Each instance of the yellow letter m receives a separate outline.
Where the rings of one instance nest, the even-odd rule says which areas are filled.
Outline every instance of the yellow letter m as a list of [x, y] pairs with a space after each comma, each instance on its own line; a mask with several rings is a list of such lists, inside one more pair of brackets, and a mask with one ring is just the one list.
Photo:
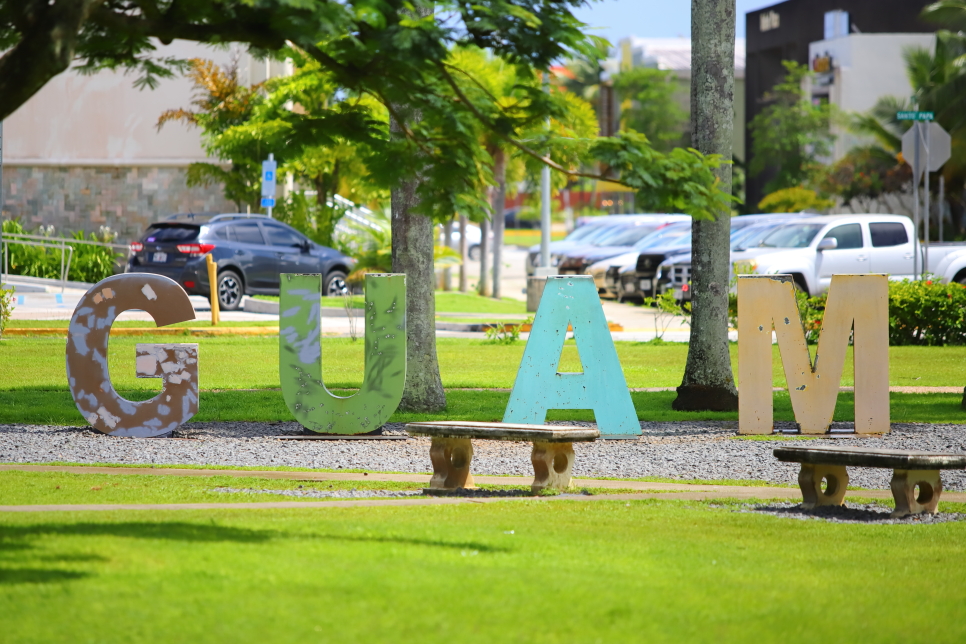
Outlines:
[[822, 434], [828, 431], [832, 421], [850, 337], [854, 344], [855, 432], [860, 433], [889, 433], [890, 427], [888, 360], [888, 284], [886, 275], [833, 275], [814, 363], [810, 358], [794, 292], [794, 281], [791, 275], [741, 276], [738, 281], [739, 401], [739, 434], [769, 434], [773, 432], [772, 354], [772, 331], [774, 327], [795, 418], [803, 434]]

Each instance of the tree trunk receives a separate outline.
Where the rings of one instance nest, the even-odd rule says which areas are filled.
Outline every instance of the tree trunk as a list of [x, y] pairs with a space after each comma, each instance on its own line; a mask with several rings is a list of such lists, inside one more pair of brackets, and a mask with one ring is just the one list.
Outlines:
[[503, 149], [497, 149], [494, 153], [494, 176], [497, 182], [492, 201], [493, 231], [493, 269], [492, 296], [497, 299], [501, 298], [502, 262], [502, 255], [505, 220], [503, 214], [505, 208], [506, 192], [506, 155]]
[[459, 291], [464, 293], [468, 291], [467, 269], [468, 253], [468, 246], [466, 236], [468, 223], [466, 215], [459, 215], [460, 235], [459, 251], [461, 259], [459, 274]]
[[[406, 274], [407, 290], [407, 366], [406, 383], [399, 409], [408, 411], [431, 412], [445, 409], [446, 400], [440, 376], [435, 339], [435, 280], [433, 251], [434, 247], [433, 222], [429, 217], [411, 212], [420, 203], [417, 191], [420, 180], [418, 176], [402, 180], [391, 192], [392, 272]], [[413, 123], [421, 118], [419, 113], [397, 105], [395, 111], [403, 114]], [[391, 117], [390, 124], [391, 137], [402, 137], [402, 127]]]
[[[692, 311], [691, 338], [684, 377], [672, 407], [677, 410], [737, 410], [738, 396], [731, 365], [728, 342], [728, 304], [730, 245], [730, 212], [717, 212], [714, 220], [695, 220], [692, 225]], [[692, 0], [692, 70], [691, 85], [692, 145], [704, 154], [720, 154], [727, 160], [732, 160], [733, 124], [735, 21], [735, 0]], [[731, 191], [731, 165], [724, 165], [717, 171], [721, 182], [720, 189], [727, 193]]]
[[489, 280], [489, 221], [485, 219], [480, 222], [481, 233], [480, 252], [480, 277], [477, 290], [481, 296], [489, 297], [491, 293], [490, 289]]

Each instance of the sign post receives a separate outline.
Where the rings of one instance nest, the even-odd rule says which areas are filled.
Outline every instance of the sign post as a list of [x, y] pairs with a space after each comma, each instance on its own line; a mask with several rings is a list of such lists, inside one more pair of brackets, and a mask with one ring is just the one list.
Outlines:
[[[3, 185], [3, 121], [0, 119], [0, 256], [0, 286], [4, 283], [3, 277], [6, 267], [6, 256], [3, 252], [3, 232], [2, 232], [4, 196]], [[5, 295], [0, 291], [0, 298]]]
[[272, 210], [275, 204], [277, 164], [274, 159], [274, 155], [270, 153], [267, 160], [262, 163], [261, 208], [266, 208], [269, 217], [272, 218]]
[[[951, 155], [951, 138], [948, 132], [934, 121], [934, 113], [927, 111], [901, 111], [896, 114], [898, 120], [914, 120], [913, 127], [902, 136], [902, 156], [912, 167], [913, 173], [914, 219], [916, 235], [914, 242], [915, 251], [914, 262], [914, 275], [916, 280], [929, 268], [928, 255], [930, 213], [929, 173], [939, 170]], [[919, 192], [919, 183], [923, 175], [925, 176], [925, 225], [924, 238], [925, 242], [924, 257], [920, 258], [919, 245], [920, 215]]]

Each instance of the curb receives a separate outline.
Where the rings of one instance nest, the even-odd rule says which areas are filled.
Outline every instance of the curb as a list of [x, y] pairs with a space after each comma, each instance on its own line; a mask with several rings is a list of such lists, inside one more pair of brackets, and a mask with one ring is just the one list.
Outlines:
[[[112, 328], [111, 336], [171, 336], [194, 337], [236, 336], [277, 336], [279, 332], [279, 326], [266, 326], [262, 327], [222, 327], [200, 328], [189, 327], [171, 328]], [[27, 337], [34, 336], [57, 337], [67, 337], [68, 328], [5, 328], [4, 336], [12, 336]]]

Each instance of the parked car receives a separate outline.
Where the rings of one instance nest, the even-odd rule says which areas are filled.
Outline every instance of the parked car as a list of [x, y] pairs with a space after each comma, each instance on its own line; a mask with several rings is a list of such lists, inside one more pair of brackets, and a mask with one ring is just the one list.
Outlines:
[[591, 244], [587, 246], [579, 246], [563, 253], [558, 264], [560, 274], [583, 274], [588, 267], [597, 261], [629, 252], [634, 250], [637, 244], [657, 231], [669, 226], [676, 225], [690, 226], [690, 223], [678, 222], [670, 223], [661, 218], [654, 218], [629, 225], [621, 234]]
[[584, 269], [584, 273], [592, 276], [598, 289], [601, 294], [617, 297], [619, 289], [619, 269], [636, 263], [638, 255], [645, 249], [655, 245], [674, 245], [674, 240], [689, 233], [691, 228], [690, 221], [681, 221], [665, 224], [639, 240], [627, 252], [599, 260]]
[[[757, 247], [750, 248], [734, 258], [733, 265], [736, 274], [791, 274], [798, 288], [811, 295], [827, 291], [833, 274], [884, 273], [894, 280], [914, 277], [914, 226], [907, 216], [869, 214], [822, 216], [805, 218], [777, 229], [761, 241]], [[954, 265], [951, 258], [958, 253], [966, 251], [961, 243], [931, 246], [925, 270], [946, 281], [966, 280], [966, 272]], [[921, 259], [926, 255], [920, 251]]]
[[335, 296], [347, 291], [345, 279], [357, 261], [331, 248], [316, 244], [288, 225], [262, 215], [226, 214], [200, 216], [188, 214], [173, 216], [151, 225], [140, 240], [131, 244], [132, 253], [126, 271], [161, 274], [176, 281], [190, 294], [209, 296], [210, 288], [205, 256], [210, 253], [217, 266], [217, 291], [220, 308], [227, 310], [239, 309], [243, 295], [250, 294], [279, 295], [281, 273], [317, 273], [323, 275], [322, 295]]
[[665, 257], [682, 253], [690, 249], [692, 241], [692, 230], [690, 225], [683, 225], [657, 234], [640, 250], [633, 262], [626, 266], [608, 270], [608, 276], [612, 277], [616, 295], [620, 300], [650, 297], [658, 293], [657, 286], [657, 269]]
[[[783, 213], [770, 214], [746, 215], [732, 218], [732, 227], [730, 239], [732, 258], [737, 257], [733, 254], [758, 245], [764, 238], [777, 228], [786, 224], [808, 216], [800, 213], [789, 214]], [[662, 293], [670, 289], [679, 301], [690, 300], [690, 287], [692, 259], [690, 249], [676, 255], [666, 257], [657, 270], [658, 293]]]
[[[467, 223], [467, 254], [469, 259], [475, 261], [479, 261], [481, 257], [482, 230], [478, 224]], [[458, 223], [454, 223], [452, 234], [452, 243], [454, 248], [458, 249], [461, 235], [460, 231], [460, 227]], [[493, 239], [492, 228], [488, 234], [490, 252], [492, 253], [493, 243]], [[444, 244], [444, 233], [441, 225], [439, 228], [439, 243]]]
[[[610, 215], [588, 218], [586, 223], [578, 227], [563, 240], [554, 241], [550, 243], [551, 259], [551, 265], [557, 267], [564, 254], [578, 246], [604, 242], [604, 237], [610, 235], [617, 235], [621, 228], [636, 223], [659, 221], [664, 223], [689, 219], [685, 215], [647, 214], [631, 214], [627, 215]], [[533, 275], [540, 260], [540, 244], [529, 247], [526, 263], [526, 275]]]

